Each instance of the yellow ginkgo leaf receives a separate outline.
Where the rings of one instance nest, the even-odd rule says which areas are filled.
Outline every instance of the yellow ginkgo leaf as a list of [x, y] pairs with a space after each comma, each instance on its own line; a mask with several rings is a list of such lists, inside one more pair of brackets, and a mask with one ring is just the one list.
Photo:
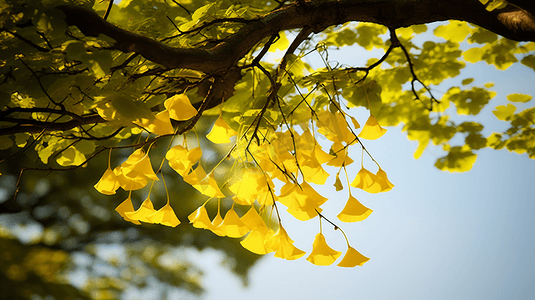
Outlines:
[[226, 213], [222, 223], [218, 226], [222, 227], [225, 232], [225, 235], [229, 237], [236, 238], [243, 237], [249, 230], [245, 224], [241, 220], [232, 207]]
[[239, 243], [246, 249], [257, 254], [262, 255], [275, 251], [266, 246], [266, 241], [270, 239], [274, 234], [275, 232], [271, 229], [267, 227], [258, 227], [250, 231], [246, 238]]
[[130, 154], [126, 161], [124, 161], [121, 165], [121, 167], [125, 167], [125, 168], [130, 166], [141, 160], [145, 155], [145, 153], [142, 148], [140, 148], [136, 150], [131, 154]]
[[350, 185], [356, 188], [359, 188], [370, 193], [377, 193], [381, 192], [382, 188], [380, 182], [379, 184], [377, 176], [369, 171], [363, 167], [362, 167], [360, 171], [358, 172], [356, 177], [354, 180]]
[[137, 121], [133, 122], [133, 123], [138, 125], [144, 128], [152, 133], [159, 135], [173, 134], [174, 130], [170, 120], [169, 111], [165, 110], [156, 115], [153, 119], [142, 118]]
[[360, 124], [358, 122], [354, 117], [350, 116], [349, 116], [351, 120], [354, 127], [354, 129], [356, 129], [360, 128]]
[[218, 119], [216, 121], [210, 132], [207, 136], [208, 140], [209, 140], [214, 143], [219, 144], [229, 143], [231, 142], [230, 138], [234, 136], [236, 136], [237, 133], [231, 128], [230, 128], [224, 120], [221, 115], [220, 115]]
[[251, 205], [254, 203], [255, 199], [259, 199], [266, 196], [264, 195], [269, 192], [269, 187], [273, 191], [274, 185], [269, 176], [269, 175], [262, 172], [256, 168], [247, 168], [249, 169], [244, 169], [240, 179], [237, 175], [237, 180], [229, 186], [229, 190], [233, 192], [236, 196], [232, 198], [237, 204], [244, 205]]
[[354, 267], [358, 265], [361, 266], [368, 261], [369, 261], [369, 258], [364, 256], [351, 246], [348, 246], [348, 250], [341, 261], [339, 262], [337, 266], [342, 267], [346, 267], [350, 268]]
[[376, 174], [377, 180], [378, 182], [381, 186], [381, 192], [391, 191], [390, 190], [395, 186], [388, 180], [386, 172], [379, 168], [379, 169]]
[[197, 110], [192, 106], [190, 101], [186, 94], [179, 94], [171, 97], [164, 101], [164, 105], [169, 112], [170, 118], [176, 120], [180, 121], [184, 121], [188, 120], [193, 117], [197, 114]]
[[61, 156], [56, 160], [59, 165], [64, 166], [68, 166], [79, 165], [83, 163], [86, 159], [85, 155], [79, 151], [79, 150], [72, 146], [70, 147], [69, 147], [65, 150], [61, 152]]
[[117, 180], [122, 188], [127, 191], [136, 190], [140, 189], [146, 186], [148, 182], [145, 176], [139, 175], [133, 178], [128, 177], [123, 174], [121, 166], [117, 166], [113, 171], [115, 175]]
[[339, 112], [333, 113], [326, 111], [318, 114], [318, 132], [325, 136], [328, 139], [334, 142], [339, 142], [354, 143], [356, 140], [354, 135], [349, 131], [347, 123], [343, 114]]
[[327, 165], [337, 167], [347, 166], [354, 162], [348, 155], [348, 149], [340, 142], [335, 142], [331, 147], [332, 152], [335, 153], [336, 157], [328, 162]]
[[[140, 176], [143, 176], [149, 179], [155, 180], [159, 180], [154, 171], [151, 164], [148, 154], [145, 154], [141, 159], [128, 166], [121, 164], [122, 171], [125, 176], [132, 178]], [[137, 153], [136, 156], [137, 158]]]
[[199, 164], [197, 168], [188, 175], [183, 177], [184, 181], [191, 185], [200, 192], [205, 195], [211, 198], [224, 198], [225, 196], [220, 190], [214, 177], [213, 172], [207, 175], [201, 165]]
[[113, 170], [116, 177], [121, 187], [125, 190], [136, 190], [144, 187], [147, 183], [149, 179], [158, 180], [158, 178], [154, 172], [149, 158], [140, 147], [129, 156], [127, 160]]
[[361, 168], [353, 182], [352, 181], [351, 186], [362, 189], [367, 192], [372, 193], [386, 192], [391, 190], [394, 186], [388, 179], [386, 173], [381, 169], [378, 170], [376, 174], [371, 173], [371, 172], [364, 168]]
[[294, 133], [296, 142], [296, 146], [300, 151], [301, 153], [305, 153], [310, 156], [314, 149], [314, 148], [317, 144], [317, 142], [315, 138], [312, 134], [310, 130], [307, 128], [304, 133], [299, 136], [297, 133]]
[[[336, 115], [336, 119], [342, 135], [340, 139], [349, 145], [353, 144], [357, 142], [357, 139], [354, 133], [353, 133], [349, 130], [349, 126], [344, 115], [343, 114], [338, 112], [338, 113], [334, 114]], [[360, 126], [357, 121], [356, 126], [357, 124], [360, 128]], [[352, 117], [353, 120], [356, 122]], [[353, 124], [355, 125], [354, 121]]]
[[267, 189], [269, 190], [265, 190], [265, 193], [260, 194], [257, 199], [257, 200], [261, 207], [273, 205], [275, 201], [278, 201], [278, 197], [275, 195], [273, 190], [271, 189], [272, 190]]
[[305, 181], [316, 184], [320, 185], [324, 184], [329, 175], [323, 168], [312, 152], [308, 155], [300, 151], [297, 156], [300, 168], [305, 180]]
[[281, 189], [278, 201], [288, 207], [287, 211], [299, 220], [304, 221], [311, 219], [317, 216], [317, 213], [323, 210], [319, 207], [328, 200], [316, 192], [307, 182], [304, 182], [299, 185], [291, 183], [285, 184]]
[[314, 147], [313, 154], [316, 158], [319, 163], [322, 164], [327, 162], [336, 157], [334, 156], [329, 154], [322, 150], [321, 146], [320, 146], [316, 144]]
[[363, 138], [363, 139], [374, 140], [379, 138], [386, 133], [387, 130], [381, 127], [374, 116], [370, 115], [358, 137]]
[[360, 203], [356, 198], [350, 195], [349, 199], [346, 204], [341, 213], [337, 216], [340, 221], [347, 222], [354, 222], [361, 221], [367, 218], [373, 211]]
[[139, 221], [132, 219], [131, 219], [124, 213], [129, 212], [133, 212], [135, 211], [131, 200], [131, 195], [129, 195], [127, 199], [123, 201], [120, 205], [118, 205], [115, 209], [123, 218], [125, 220], [133, 223], [138, 225], [142, 224]]
[[275, 250], [275, 257], [281, 258], [289, 260], [294, 260], [303, 256], [307, 253], [297, 248], [293, 244], [293, 240], [291, 240], [285, 230], [281, 225], [275, 234], [265, 242], [270, 252]]
[[139, 209], [133, 212], [125, 212], [125, 215], [131, 219], [143, 222], [150, 223], [151, 223], [149, 219], [147, 217], [153, 214], [153, 213], [157, 211], [155, 210], [149, 196], [149, 197], [147, 197], [139, 208]]
[[120, 186], [120, 184], [111, 167], [108, 167], [108, 168], [100, 179], [94, 186], [96, 190], [103, 194], [107, 195], [111, 195], [116, 193], [116, 191]]
[[177, 145], [168, 150], [166, 154], [166, 158], [170, 166], [178, 173], [184, 177], [184, 176], [188, 175], [193, 165], [194, 165], [198, 162], [202, 155], [202, 150], [198, 147], [188, 150], [181, 145]]
[[341, 254], [341, 252], [335, 250], [329, 247], [326, 242], [324, 235], [322, 233], [318, 233], [315, 238], [313, 244], [313, 250], [306, 259], [308, 261], [312, 263], [312, 264], [324, 266], [331, 265]]
[[149, 216], [147, 216], [147, 218], [151, 223], [155, 223], [167, 226], [174, 227], [178, 226], [181, 222], [180, 221], [176, 216], [176, 215], [169, 202], [167, 202], [163, 207]]
[[253, 230], [259, 227], [267, 227], [264, 221], [260, 216], [254, 206], [251, 206], [247, 213], [243, 215], [240, 219], [243, 223], [249, 230]]
[[202, 205], [196, 210], [188, 216], [188, 218], [193, 227], [198, 228], [206, 229], [210, 229], [213, 226], [211, 221], [209, 218], [205, 205]]
[[337, 173], [336, 176], [335, 182], [333, 186], [335, 187], [336, 191], [338, 191], [343, 190], [343, 186], [341, 181], [339, 177], [339, 173]]
[[225, 236], [226, 234], [224, 227], [219, 226], [223, 223], [223, 219], [221, 216], [219, 209], [214, 219], [211, 221], [212, 225], [210, 228], [207, 229], [211, 230], [214, 234], [221, 236]]

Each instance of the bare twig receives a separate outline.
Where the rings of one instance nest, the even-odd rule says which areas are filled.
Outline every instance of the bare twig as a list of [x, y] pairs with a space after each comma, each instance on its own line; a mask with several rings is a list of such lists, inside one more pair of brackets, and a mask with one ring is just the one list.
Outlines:
[[411, 88], [416, 100], [422, 101], [419, 96], [416, 90], [415, 86], [415, 82], [419, 83], [423, 86], [430, 96], [431, 100], [429, 108], [426, 108], [430, 111], [432, 111], [434, 102], [439, 103], [440, 103], [433, 95], [431, 91], [417, 76], [414, 70], [414, 67], [411, 59], [409, 54], [407, 50], [399, 41], [395, 33], [394, 29], [390, 29], [392, 39], [396, 39], [395, 40], [398, 45], [402, 50], [407, 60], [412, 77], [411, 84]]
[[40, 79], [34, 71], [25, 63], [23, 59], [19, 56], [18, 58], [22, 63], [32, 74], [37, 80], [40, 87], [49, 100], [55, 105], [59, 107], [63, 110], [66, 110], [64, 105], [61, 103], [56, 102], [48, 93], [44, 87]]
[[191, 16], [192, 15], [190, 11], [185, 7], [177, 1], [175, 0], [170, 0], [180, 7], [185, 10], [187, 14]]
[[103, 17], [104, 20], [108, 20], [107, 19], [111, 11], [114, 1], [115, 0], [108, 0], [110, 1], [104, 16]]
[[50, 52], [50, 49], [49, 49], [42, 47], [27, 39], [21, 35], [17, 33], [4, 28], [0, 28], [0, 32], [3, 31], [4, 31], [8, 33], [26, 43], [32, 47], [36, 49], [41, 52]]

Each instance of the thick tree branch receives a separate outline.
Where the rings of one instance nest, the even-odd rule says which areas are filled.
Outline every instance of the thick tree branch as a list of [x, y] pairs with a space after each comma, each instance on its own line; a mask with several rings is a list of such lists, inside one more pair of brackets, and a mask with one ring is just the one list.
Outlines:
[[58, 7], [65, 12], [67, 24], [77, 26], [85, 35], [92, 36], [103, 34], [115, 39], [114, 47], [121, 51], [139, 53], [147, 59], [171, 69], [176, 68], [193, 69], [212, 74], [223, 73], [233, 65], [263, 39], [273, 35], [280, 31], [307, 27], [313, 27], [316, 33], [329, 26], [342, 24], [351, 21], [358, 21], [378, 23], [394, 29], [407, 26], [449, 20], [459, 20], [473, 23], [513, 40], [526, 41], [535, 41], [535, 19], [529, 11], [510, 6], [504, 9], [487, 12], [482, 4], [477, 0], [452, 0], [448, 1], [438, 0], [417, 1], [411, 0], [322, 0], [320, 1], [300, 1], [282, 7], [244, 25], [239, 31], [210, 49], [182, 48], [171, 47], [154, 40], [122, 29], [104, 20], [94, 12], [80, 7], [70, 6]]
[[44, 131], [65, 131], [82, 125], [99, 123], [106, 122], [100, 115], [89, 115], [87, 116], [82, 116], [78, 119], [74, 119], [66, 122], [57, 123], [51, 122], [42, 122], [34, 120], [22, 119], [20, 121], [21, 124], [15, 125], [11, 127], [0, 128], [0, 136], [13, 134], [18, 133], [38, 133]]

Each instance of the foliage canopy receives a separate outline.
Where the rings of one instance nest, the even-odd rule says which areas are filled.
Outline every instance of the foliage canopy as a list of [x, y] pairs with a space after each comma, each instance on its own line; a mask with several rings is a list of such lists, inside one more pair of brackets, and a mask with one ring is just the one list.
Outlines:
[[[223, 237], [244, 238], [238, 243], [255, 254], [275, 253], [276, 257], [292, 260], [306, 255], [290, 238], [278, 213], [283, 207], [298, 220], [323, 219], [344, 234], [337, 221], [325, 218], [321, 205], [329, 200], [315, 191], [314, 185], [334, 184], [336, 191], [347, 190], [347, 203], [337, 217], [342, 223], [364, 221], [373, 211], [352, 196], [350, 186], [371, 193], [387, 192], [394, 187], [379, 163], [365, 147], [366, 141], [380, 138], [390, 126], [401, 126], [410, 140], [419, 141], [413, 157], [418, 158], [431, 143], [444, 149], [444, 156], [437, 159], [435, 166], [443, 171], [462, 172], [471, 169], [480, 148], [507, 149], [535, 158], [535, 107], [528, 107], [531, 95], [507, 94], [508, 104], [495, 107], [495, 118], [509, 124], [509, 129], [486, 136], [482, 133], [484, 125], [464, 117], [477, 116], [496, 94], [490, 82], [482, 86], [473, 85], [474, 78], [459, 78], [464, 67], [482, 61], [504, 71], [516, 62], [535, 70], [535, 10], [533, 5], [501, 0], [441, 1], [311, 1], [225, 1], [138, 0], [106, 1], [72, 0], [27, 1], [0, 0], [0, 149], [2, 154], [1, 177], [18, 174], [12, 199], [3, 203], [20, 201], [24, 184], [41, 171], [95, 172], [94, 188], [102, 194], [123, 197], [111, 205], [124, 220], [154, 230], [154, 223], [173, 228], [188, 220], [192, 226]], [[329, 247], [321, 228], [306, 259], [315, 265], [331, 265], [343, 254]], [[333, 52], [349, 47], [368, 51], [373, 57], [359, 66], [333, 60]], [[348, 248], [337, 266], [352, 267], [363, 264], [369, 259], [357, 251], [346, 237]], [[433, 86], [449, 85], [443, 97], [436, 97]], [[356, 120], [354, 111], [366, 111], [366, 119]], [[361, 158], [350, 157], [350, 149], [361, 149]], [[450, 21], [429, 29], [426, 23]], [[337, 168], [330, 175], [325, 166]], [[202, 199], [200, 207], [193, 198]]]

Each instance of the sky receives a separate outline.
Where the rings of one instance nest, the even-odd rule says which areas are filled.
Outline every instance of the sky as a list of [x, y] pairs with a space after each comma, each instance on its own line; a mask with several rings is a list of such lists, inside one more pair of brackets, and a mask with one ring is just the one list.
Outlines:
[[[478, 158], [472, 170], [464, 173], [443, 172], [434, 167], [435, 160], [443, 155], [439, 147], [429, 147], [418, 161], [412, 158], [418, 142], [409, 141], [400, 128], [393, 127], [377, 141], [366, 141], [365, 145], [386, 172], [395, 188], [387, 193], [371, 194], [352, 188], [353, 196], [374, 211], [365, 221], [345, 224], [337, 220], [336, 216], [347, 200], [347, 183], [343, 191], [336, 192], [332, 186], [335, 177], [329, 178], [324, 187], [318, 187], [318, 192], [331, 200], [322, 206], [324, 215], [339, 225], [346, 233], [352, 246], [371, 259], [363, 266], [349, 269], [336, 267], [340, 259], [331, 266], [323, 267], [313, 265], [303, 258], [290, 262], [266, 254], [250, 271], [248, 287], [221, 265], [223, 256], [214, 251], [186, 251], [187, 257], [197, 262], [204, 271], [203, 284], [207, 290], [203, 299], [407, 299], [535, 299], [535, 161], [522, 154], [486, 149], [477, 152]], [[460, 79], [474, 76], [475, 84], [480, 86], [489, 81], [495, 82], [494, 90], [499, 93], [479, 115], [468, 119], [482, 122], [486, 126], [484, 134], [507, 128], [491, 114], [495, 106], [506, 104], [506, 94], [519, 93], [535, 95], [535, 72], [523, 66], [514, 66], [503, 72], [483, 63], [467, 66]], [[313, 240], [319, 229], [317, 218], [301, 223], [283, 211], [282, 217], [285, 228], [297, 247], [310, 254]], [[329, 245], [336, 250], [345, 252], [347, 248], [342, 235], [323, 221], [323, 232]], [[354, 178], [360, 167], [358, 163], [348, 167], [350, 181]], [[435, 96], [445, 92], [449, 86], [434, 87]], [[349, 156], [360, 157], [360, 148], [355, 147]], [[365, 167], [373, 164], [365, 159]], [[339, 60], [345, 62], [342, 54]]]

